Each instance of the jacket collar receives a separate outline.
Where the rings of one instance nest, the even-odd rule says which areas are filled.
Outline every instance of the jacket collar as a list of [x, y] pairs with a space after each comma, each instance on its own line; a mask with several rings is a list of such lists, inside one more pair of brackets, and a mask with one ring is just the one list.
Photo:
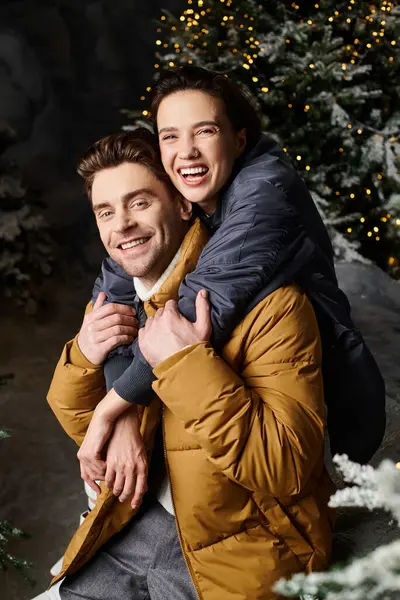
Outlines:
[[178, 262], [181, 250], [180, 246], [174, 257], [166, 269], [162, 274], [158, 280], [152, 287], [151, 289], [147, 289], [141, 282], [140, 278], [133, 277], [133, 282], [136, 293], [139, 299], [143, 302], [148, 300], [161, 289], [163, 283], [167, 280], [174, 270]]
[[149, 300], [145, 302], [146, 312], [148, 316], [152, 316], [158, 308], [164, 306], [167, 301], [171, 299], [178, 300], [179, 295], [178, 293], [179, 287], [186, 275], [195, 269], [201, 253], [210, 236], [205, 225], [201, 221], [197, 217], [185, 236], [181, 246], [179, 258], [175, 267], [170, 275], [155, 294], [153, 294]]

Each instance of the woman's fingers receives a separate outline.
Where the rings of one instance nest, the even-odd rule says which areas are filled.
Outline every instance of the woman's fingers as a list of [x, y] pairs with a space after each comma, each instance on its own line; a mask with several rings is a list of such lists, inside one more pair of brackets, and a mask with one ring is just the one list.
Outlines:
[[117, 471], [115, 475], [115, 479], [113, 489], [113, 493], [116, 497], [120, 498], [120, 496], [122, 493], [124, 489], [125, 483], [125, 476], [123, 472], [119, 471]]
[[94, 474], [81, 463], [80, 464], [81, 478], [88, 484], [90, 488], [98, 494], [101, 492], [100, 488], [96, 482], [95, 480], [99, 478], [94, 475]]
[[123, 490], [119, 497], [120, 502], [124, 502], [132, 498], [135, 490], [136, 482], [136, 476], [133, 471], [129, 471], [126, 475]]
[[138, 330], [135, 326], [121, 325], [116, 325], [106, 330], [103, 330], [97, 333], [96, 338], [97, 343], [100, 343], [110, 341], [121, 336], [128, 336], [134, 339], [137, 335]]
[[115, 468], [107, 462], [107, 467], [105, 477], [105, 482], [106, 486], [110, 489], [113, 489], [115, 480], [116, 474]]
[[144, 494], [147, 490], [147, 472], [142, 472], [138, 474], [136, 479], [135, 492], [133, 497], [131, 503], [132, 508], [135, 509], [139, 507], [143, 499]]

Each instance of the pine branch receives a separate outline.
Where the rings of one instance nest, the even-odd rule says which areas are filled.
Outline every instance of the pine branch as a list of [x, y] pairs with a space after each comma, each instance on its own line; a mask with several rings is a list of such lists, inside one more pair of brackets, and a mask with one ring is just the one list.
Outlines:
[[[344, 567], [337, 567], [325, 573], [297, 574], [288, 581], [280, 580], [275, 588], [278, 593], [288, 597], [303, 594], [308, 594], [329, 600], [382, 600], [397, 597], [396, 593], [400, 591], [400, 540], [382, 546], [361, 558], [357, 558]], [[354, 485], [337, 491], [331, 498], [329, 505], [333, 507], [363, 507], [372, 510], [380, 508], [387, 511], [400, 524], [400, 471], [392, 461], [384, 460], [376, 470], [371, 465], [360, 465], [349, 460], [346, 455], [334, 456], [334, 462], [346, 482]]]

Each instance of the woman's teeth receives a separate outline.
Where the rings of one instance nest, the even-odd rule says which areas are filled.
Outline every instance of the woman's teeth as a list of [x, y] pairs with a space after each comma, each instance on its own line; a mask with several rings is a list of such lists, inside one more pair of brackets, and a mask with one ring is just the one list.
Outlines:
[[180, 172], [181, 174], [184, 178], [197, 179], [201, 178], [203, 175], [207, 173], [209, 169], [206, 167], [197, 167], [193, 168], [189, 168], [181, 169]]
[[123, 244], [121, 244], [121, 247], [123, 250], [135, 247], [136, 246], [143, 244], [149, 240], [149, 238], [139, 238], [141, 239], [134, 240], [134, 241]]

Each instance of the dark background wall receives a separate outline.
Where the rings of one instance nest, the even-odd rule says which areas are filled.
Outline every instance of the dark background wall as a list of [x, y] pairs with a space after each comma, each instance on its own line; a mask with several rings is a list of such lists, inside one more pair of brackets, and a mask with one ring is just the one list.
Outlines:
[[[80, 181], [74, 174], [75, 162], [80, 153], [93, 141], [120, 128], [126, 119], [119, 110], [123, 108], [140, 109], [140, 96], [151, 81], [154, 59], [156, 28], [155, 20], [160, 17], [162, 8], [178, 12], [183, 4], [182, 0], [68, 0], [0, 0], [0, 125], [7, 122], [16, 132], [15, 142], [7, 151], [7, 158], [14, 160], [22, 167], [26, 186], [43, 202], [45, 215], [62, 246], [72, 254], [82, 245], [82, 238], [91, 222], [90, 212], [82, 197]], [[83, 249], [81, 259], [90, 261], [90, 250]]]

